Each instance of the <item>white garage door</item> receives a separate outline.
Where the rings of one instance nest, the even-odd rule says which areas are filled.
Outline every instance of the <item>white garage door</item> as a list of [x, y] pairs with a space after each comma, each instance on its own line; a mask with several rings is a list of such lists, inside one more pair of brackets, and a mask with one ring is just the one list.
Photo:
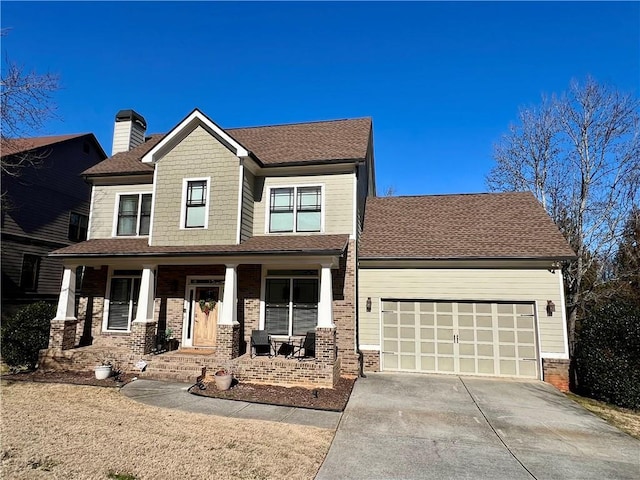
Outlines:
[[530, 303], [448, 302], [436, 301], [410, 301], [382, 300], [382, 369], [388, 371], [403, 371], [538, 378], [538, 367], [535, 328], [534, 305]]

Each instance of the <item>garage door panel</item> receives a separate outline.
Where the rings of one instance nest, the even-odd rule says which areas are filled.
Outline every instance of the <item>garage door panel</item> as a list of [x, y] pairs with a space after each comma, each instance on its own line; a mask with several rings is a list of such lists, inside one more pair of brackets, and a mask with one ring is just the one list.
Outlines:
[[538, 377], [538, 369], [534, 309], [534, 304], [474, 302], [403, 301], [383, 300], [383, 369], [388, 370], [397, 370], [501, 376]]

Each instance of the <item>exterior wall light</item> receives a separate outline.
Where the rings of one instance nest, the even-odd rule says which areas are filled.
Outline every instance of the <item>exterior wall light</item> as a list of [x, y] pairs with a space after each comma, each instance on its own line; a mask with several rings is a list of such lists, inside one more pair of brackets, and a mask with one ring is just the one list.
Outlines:
[[549, 317], [553, 316], [553, 314], [555, 311], [555, 305], [552, 300], [547, 300], [546, 310]]
[[368, 297], [366, 301], [366, 310], [367, 312], [371, 312], [372, 303], [371, 298], [372, 297]]

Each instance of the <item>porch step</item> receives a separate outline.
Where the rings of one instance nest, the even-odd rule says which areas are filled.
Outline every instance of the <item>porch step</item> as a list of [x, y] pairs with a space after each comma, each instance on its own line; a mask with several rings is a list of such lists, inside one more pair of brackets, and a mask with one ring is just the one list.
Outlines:
[[178, 351], [159, 355], [152, 356], [145, 358], [147, 365], [146, 370], [139, 375], [140, 378], [179, 381], [189, 383], [195, 383], [198, 376], [201, 375], [202, 367], [213, 368], [216, 362], [216, 358], [211, 352], [194, 354], [193, 352], [182, 352]]

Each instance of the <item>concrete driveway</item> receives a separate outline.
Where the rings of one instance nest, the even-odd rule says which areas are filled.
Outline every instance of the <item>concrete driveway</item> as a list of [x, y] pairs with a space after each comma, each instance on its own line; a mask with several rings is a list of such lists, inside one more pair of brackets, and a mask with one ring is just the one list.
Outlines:
[[329, 452], [316, 479], [539, 479], [640, 479], [640, 442], [621, 432], [565, 397], [552, 387], [542, 382], [488, 379], [467, 377], [378, 373], [357, 381]]

